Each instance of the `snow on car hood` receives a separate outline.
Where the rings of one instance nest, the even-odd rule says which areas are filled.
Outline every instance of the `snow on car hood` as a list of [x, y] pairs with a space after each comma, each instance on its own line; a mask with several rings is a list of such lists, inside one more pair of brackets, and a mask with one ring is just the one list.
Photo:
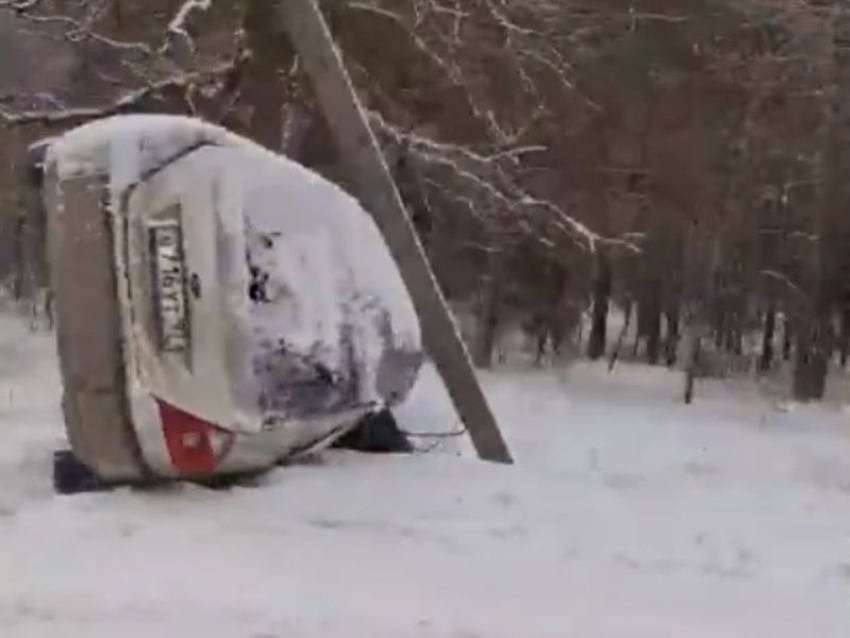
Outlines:
[[[244, 227], [236, 229], [248, 259], [241, 266], [262, 274], [267, 294], [286, 303], [245, 303], [249, 291], [241, 289], [229, 292], [236, 306], [228, 312], [234, 331], [246, 335], [253, 372], [237, 371], [237, 377], [253, 374], [265, 390], [286, 386], [287, 377], [292, 381], [291, 388], [306, 387], [299, 379], [318, 370], [333, 373], [324, 381], [357, 388], [349, 399], [359, 405], [398, 402], [409, 393], [422, 361], [420, 328], [412, 303], [383, 238], [369, 215], [345, 191], [306, 168], [219, 127], [191, 118], [157, 115], [129, 115], [109, 118], [84, 125], [56, 139], [48, 149], [44, 164], [62, 179], [102, 173], [109, 181], [113, 211], [126, 191], [167, 165], [203, 147], [238, 149], [241, 160], [227, 166], [228, 210], [243, 209]], [[297, 358], [282, 359], [275, 347], [282, 343]]]

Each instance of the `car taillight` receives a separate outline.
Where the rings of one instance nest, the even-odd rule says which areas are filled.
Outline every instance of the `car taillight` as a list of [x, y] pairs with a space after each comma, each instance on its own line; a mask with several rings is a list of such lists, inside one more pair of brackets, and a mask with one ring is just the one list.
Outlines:
[[195, 476], [212, 474], [223, 459], [229, 452], [234, 442], [234, 434], [200, 419], [157, 398], [167, 448], [173, 465], [184, 476]]

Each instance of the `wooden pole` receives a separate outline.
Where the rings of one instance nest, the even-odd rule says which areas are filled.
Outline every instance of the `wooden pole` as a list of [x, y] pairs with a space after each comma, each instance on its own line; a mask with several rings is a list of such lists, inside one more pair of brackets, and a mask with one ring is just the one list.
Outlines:
[[476, 377], [473, 365], [431, 268], [426, 255], [356, 93], [329, 28], [315, 0], [278, 0], [283, 26], [299, 56], [303, 68], [309, 76], [342, 159], [349, 170], [362, 205], [371, 213], [382, 233], [396, 262], [416, 308], [422, 328], [425, 348], [435, 364], [481, 459], [503, 463], [512, 463], [511, 455]]

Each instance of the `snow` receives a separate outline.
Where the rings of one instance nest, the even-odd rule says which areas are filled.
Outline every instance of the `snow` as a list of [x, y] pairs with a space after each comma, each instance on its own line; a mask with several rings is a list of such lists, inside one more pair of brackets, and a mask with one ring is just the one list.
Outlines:
[[184, 117], [156, 115], [133, 115], [129, 116], [119, 116], [97, 120], [76, 128], [55, 139], [49, 146], [44, 162], [48, 167], [55, 165], [62, 179], [97, 173], [110, 174], [112, 188], [119, 191], [137, 182], [143, 173], [163, 164], [175, 156], [174, 152], [208, 143], [238, 142], [239, 138], [215, 126]]
[[[17, 320], [0, 316], [0, 480], [0, 635], [15, 637], [202, 637], [561, 638], [846, 638], [850, 633], [850, 429], [842, 405], [800, 406], [783, 412], [738, 389], [706, 383], [693, 407], [679, 404], [680, 376], [660, 369], [620, 365], [612, 376], [599, 367], [581, 364], [560, 372], [508, 371], [484, 375], [485, 386], [518, 460], [513, 468], [485, 464], [473, 459], [463, 438], [444, 438], [432, 452], [411, 457], [380, 457], [332, 452], [308, 463], [276, 470], [256, 485], [216, 492], [192, 486], [59, 497], [49, 487], [50, 454], [61, 442], [57, 374], [49, 335], [33, 335]], [[399, 416], [405, 428], [419, 432], [456, 430], [457, 424], [435, 374], [428, 368]]]

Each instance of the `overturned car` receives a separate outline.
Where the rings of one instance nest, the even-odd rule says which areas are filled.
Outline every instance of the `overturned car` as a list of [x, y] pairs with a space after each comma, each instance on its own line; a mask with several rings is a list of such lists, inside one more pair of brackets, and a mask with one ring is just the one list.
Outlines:
[[63, 409], [72, 455], [60, 459], [56, 485], [64, 492], [76, 465], [104, 483], [133, 483], [172, 478], [202, 480], [265, 469], [279, 462], [330, 445], [373, 415], [382, 413], [407, 397], [423, 360], [418, 319], [394, 261], [370, 216], [344, 191], [301, 166], [222, 129], [195, 119], [135, 114], [89, 123], [50, 141], [43, 158], [43, 195], [47, 218], [48, 251], [64, 391]]

